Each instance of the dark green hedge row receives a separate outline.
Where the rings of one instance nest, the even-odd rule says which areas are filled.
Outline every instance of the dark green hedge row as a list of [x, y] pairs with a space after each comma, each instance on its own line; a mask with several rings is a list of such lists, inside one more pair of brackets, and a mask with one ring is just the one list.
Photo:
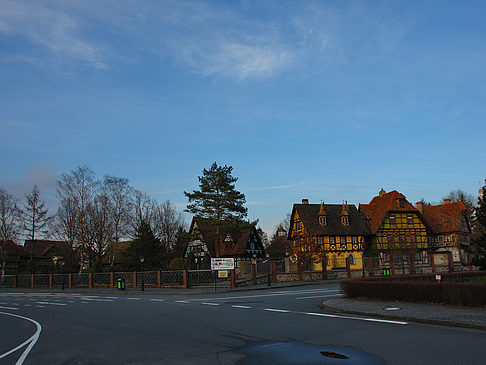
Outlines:
[[408, 281], [398, 282], [394, 281], [360, 280], [347, 280], [341, 282], [341, 289], [348, 297], [355, 298], [365, 298], [394, 301], [404, 301], [445, 304], [469, 306], [486, 306], [486, 284], [441, 283], [423, 282], [412, 282]]
[[383, 276], [377, 277], [371, 277], [364, 280], [377, 281], [411, 281], [432, 282], [436, 282], [436, 275], [441, 275], [441, 282], [467, 282], [486, 275], [486, 271], [466, 271], [462, 272], [442, 273], [420, 274], [401, 275], [384, 277]]

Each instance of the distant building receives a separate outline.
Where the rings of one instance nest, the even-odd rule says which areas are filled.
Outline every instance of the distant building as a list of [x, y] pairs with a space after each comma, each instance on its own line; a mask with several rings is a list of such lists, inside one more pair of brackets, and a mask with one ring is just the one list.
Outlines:
[[72, 254], [71, 247], [68, 242], [64, 241], [42, 240], [26, 240], [24, 243], [24, 248], [31, 258], [35, 266], [39, 267], [47, 267], [58, 264], [63, 266]]
[[244, 223], [233, 224], [228, 222], [224, 222], [218, 227], [214, 221], [209, 219], [194, 217], [190, 226], [189, 233], [192, 237], [186, 249], [186, 256], [191, 253], [197, 258], [208, 257], [232, 257], [240, 261], [248, 261], [254, 259], [262, 260], [265, 255], [265, 251], [260, 237], [254, 224]]
[[466, 213], [467, 209], [462, 201], [451, 203], [449, 199], [444, 199], [444, 204], [432, 206], [424, 206], [418, 201], [417, 206], [418, 210], [422, 212], [422, 215], [429, 229], [428, 244], [432, 252], [436, 253], [436, 260], [440, 263], [444, 263], [448, 262], [448, 253], [452, 254], [453, 263], [462, 263], [464, 266], [471, 263], [463, 247], [470, 245], [471, 228]]
[[342, 204], [309, 204], [308, 199], [303, 199], [301, 204], [294, 204], [291, 215], [288, 238], [292, 243], [293, 253], [291, 257], [292, 261], [302, 260], [319, 268], [323, 259], [327, 258], [327, 269], [346, 268], [346, 258], [349, 259], [351, 269], [362, 269], [362, 256], [365, 246], [365, 238], [369, 233], [364, 214], [360, 213], [354, 205]]
[[30, 257], [29, 255], [22, 246], [16, 244], [12, 241], [0, 241], [0, 272], [2, 271], [6, 274], [16, 274], [25, 267]]
[[394, 190], [387, 193], [382, 189], [379, 193], [379, 195], [374, 197], [369, 204], [360, 204], [359, 209], [365, 216], [368, 223], [371, 236], [370, 245], [367, 251], [377, 252], [380, 259], [380, 265], [390, 265], [390, 256], [393, 255], [396, 263], [409, 263], [413, 255], [416, 263], [429, 263], [427, 239], [427, 230], [426, 225], [419, 211], [408, 201], [404, 195]]

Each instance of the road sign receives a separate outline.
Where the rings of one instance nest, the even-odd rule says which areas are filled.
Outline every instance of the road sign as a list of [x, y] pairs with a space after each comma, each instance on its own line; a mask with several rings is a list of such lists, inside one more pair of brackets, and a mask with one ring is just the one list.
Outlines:
[[234, 259], [232, 258], [211, 258], [211, 270], [233, 270], [235, 265], [234, 264]]
[[228, 278], [228, 271], [224, 270], [220, 270], [219, 272], [218, 270], [218, 278]]
[[441, 280], [441, 275], [436, 275], [435, 278], [436, 276], [436, 280], [440, 282]]

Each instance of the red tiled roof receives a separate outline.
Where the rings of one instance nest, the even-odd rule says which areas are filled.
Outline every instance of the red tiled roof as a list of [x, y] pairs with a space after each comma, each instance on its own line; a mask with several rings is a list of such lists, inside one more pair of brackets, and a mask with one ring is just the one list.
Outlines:
[[368, 220], [371, 233], [375, 235], [388, 212], [419, 212], [411, 203], [407, 201], [405, 196], [395, 190], [388, 193], [385, 193], [381, 196], [375, 196], [369, 204], [360, 204], [359, 208], [361, 212], [363, 212]]
[[461, 229], [461, 218], [466, 210], [466, 208], [463, 202], [459, 201], [460, 202], [429, 206], [424, 206], [422, 214], [425, 221], [429, 227], [433, 234], [447, 233], [454, 232], [459, 232]]

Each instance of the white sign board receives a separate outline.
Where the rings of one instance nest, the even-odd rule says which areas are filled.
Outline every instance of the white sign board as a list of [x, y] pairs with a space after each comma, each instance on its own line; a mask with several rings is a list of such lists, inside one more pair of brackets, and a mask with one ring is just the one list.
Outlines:
[[232, 258], [211, 258], [211, 270], [233, 270], [235, 266], [234, 263], [234, 259]]
[[435, 276], [437, 281], [441, 281], [441, 275], [437, 275]]
[[219, 272], [218, 270], [218, 278], [228, 278], [228, 271], [224, 270], [220, 270]]

